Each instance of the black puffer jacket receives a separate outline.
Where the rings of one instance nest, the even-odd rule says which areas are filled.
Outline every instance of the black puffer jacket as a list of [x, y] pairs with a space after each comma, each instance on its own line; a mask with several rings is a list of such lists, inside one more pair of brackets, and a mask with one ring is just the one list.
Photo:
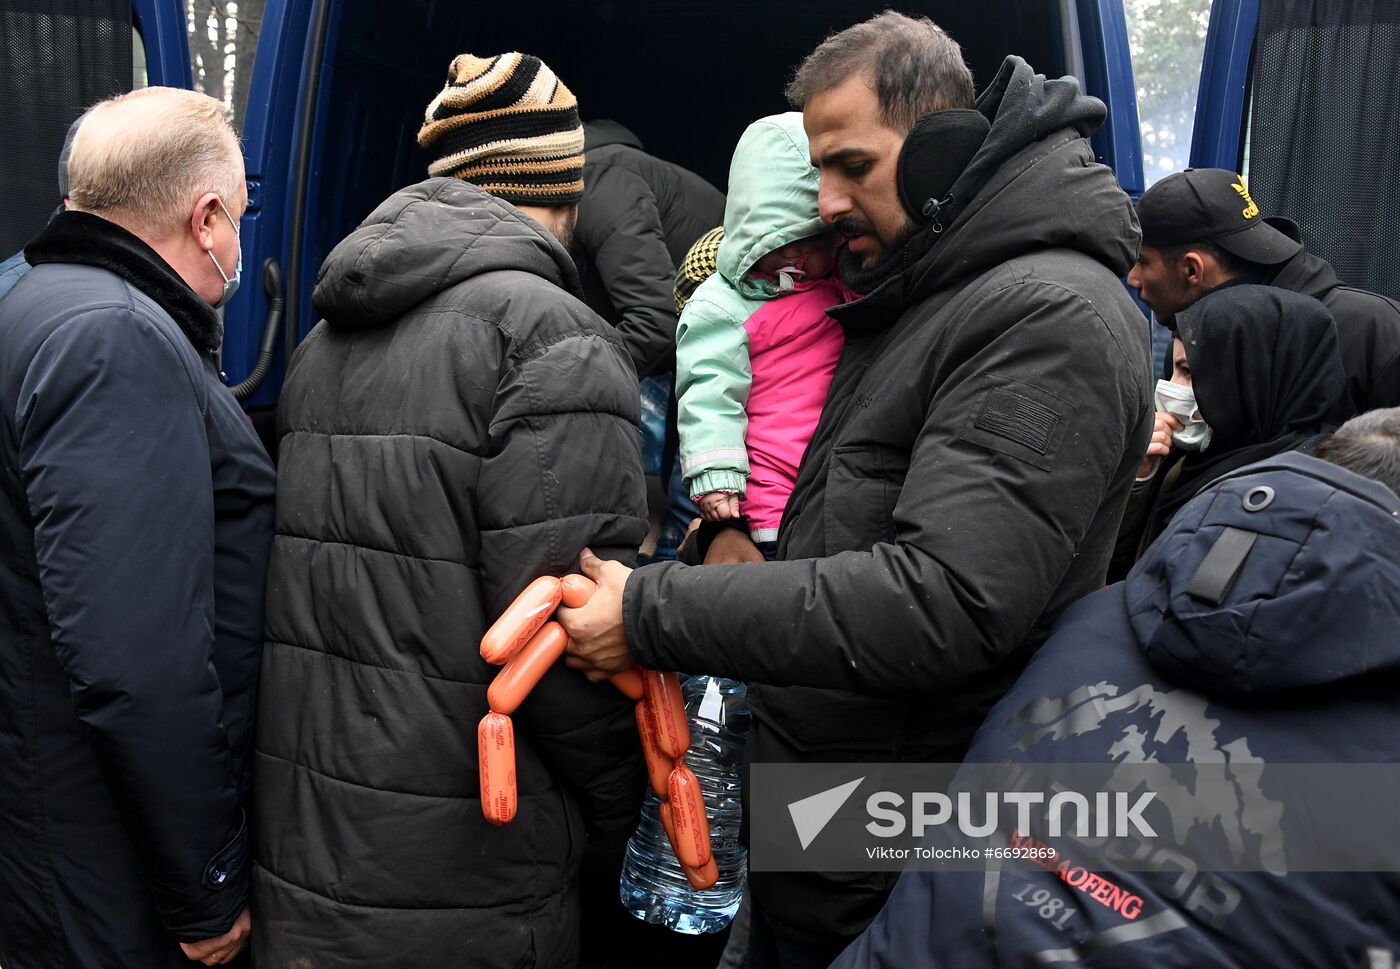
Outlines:
[[192, 966], [177, 945], [226, 933], [247, 901], [250, 863], [245, 822], [268, 550], [272, 536], [272, 464], [213, 363], [220, 336], [219, 318], [148, 245], [116, 224], [87, 213], [67, 212], [57, 216], [25, 251], [32, 268], [0, 303], [0, 846], [0, 964], [7, 969], [94, 969], [113, 966], [170, 969]]
[[277, 524], [269, 581], [268, 631], [257, 745], [256, 963], [261, 967], [568, 967], [576, 961], [578, 926], [576, 875], [585, 836], [618, 846], [634, 825], [643, 785], [632, 705], [608, 684], [592, 684], [560, 664], [514, 715], [520, 804], [514, 823], [495, 829], [481, 816], [476, 733], [494, 672], [476, 648], [485, 628], [532, 578], [569, 571], [585, 544], [612, 558], [630, 557], [645, 533], [637, 380], [613, 331], [572, 295], [578, 285], [570, 256], [546, 230], [511, 206], [461, 181], [432, 179], [395, 193], [330, 254], [320, 273], [313, 302], [325, 317], [297, 352], [281, 400]]
[[574, 241], [586, 303], [617, 329], [641, 377], [672, 371], [677, 320], [673, 290], [675, 272], [696, 239], [723, 222], [725, 197], [705, 179], [675, 164], [646, 154], [635, 135], [617, 122], [599, 121], [586, 124], [584, 183]]
[[[749, 679], [755, 721], [748, 750], [751, 761], [960, 760], [984, 714], [1017, 675], [1062, 607], [1102, 584], [1119, 517], [1152, 421], [1146, 329], [1119, 279], [1135, 258], [1140, 233], [1130, 204], [1108, 169], [1095, 164], [1086, 137], [1103, 119], [1103, 104], [1080, 95], [1074, 80], [1048, 81], [1013, 56], [978, 102], [992, 122], [990, 135], [952, 192], [970, 201], [937, 243], [913, 252], [909, 269], [836, 313], [848, 339], [782, 521], [779, 563], [695, 568], [660, 563], [633, 573], [623, 604], [632, 651], [646, 665]], [[837, 945], [864, 929], [889, 887], [881, 875], [785, 875], [754, 871], [753, 896], [775, 928], [808, 945]]]
[[1343, 365], [1346, 375], [1346, 387], [1330, 414], [1328, 423], [1339, 425], [1349, 418], [1371, 409], [1400, 406], [1400, 305], [1383, 295], [1342, 285], [1330, 263], [1304, 249], [1275, 271], [1269, 284], [1312, 297], [1322, 302], [1335, 320]]

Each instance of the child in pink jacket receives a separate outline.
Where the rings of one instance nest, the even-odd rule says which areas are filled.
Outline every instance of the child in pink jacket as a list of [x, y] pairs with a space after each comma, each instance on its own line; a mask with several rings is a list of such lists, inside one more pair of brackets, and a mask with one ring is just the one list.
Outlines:
[[753, 122], [740, 139], [732, 161], [723, 239], [717, 256], [718, 271], [695, 290], [680, 316], [677, 334], [678, 423], [683, 477], [704, 518], [711, 521], [743, 517], [750, 535], [767, 557], [773, 557], [779, 524], [803, 454], [818, 421], [843, 343], [842, 329], [825, 311], [856, 296], [833, 276], [835, 237], [817, 214], [818, 172], [811, 166], [800, 113], [790, 112]]

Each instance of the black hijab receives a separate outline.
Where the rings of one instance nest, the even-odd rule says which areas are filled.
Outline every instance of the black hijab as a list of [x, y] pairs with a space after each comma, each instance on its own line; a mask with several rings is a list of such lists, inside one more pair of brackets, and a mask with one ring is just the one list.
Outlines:
[[1321, 302], [1283, 289], [1258, 285], [1238, 285], [1215, 290], [1176, 315], [1177, 332], [1184, 345], [1198, 407], [1213, 433], [1207, 450], [1186, 455], [1175, 482], [1164, 491], [1157, 506], [1162, 525], [1184, 504], [1224, 473], [1280, 453], [1308, 446], [1329, 427], [1324, 421], [1346, 383], [1333, 319]]

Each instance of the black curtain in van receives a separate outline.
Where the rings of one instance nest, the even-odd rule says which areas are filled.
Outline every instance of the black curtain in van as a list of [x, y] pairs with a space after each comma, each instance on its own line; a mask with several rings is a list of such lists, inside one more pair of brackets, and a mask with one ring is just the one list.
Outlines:
[[1262, 0], [1253, 61], [1253, 97], [1246, 163], [1250, 192], [1266, 215], [1285, 215], [1300, 223], [1307, 248], [1330, 261], [1344, 283], [1400, 298], [1400, 170], [1395, 147], [1400, 130], [1400, 85], [1395, 74], [1400, 63], [1400, 0]]
[[4, 145], [5, 159], [0, 168], [0, 260], [17, 250], [36, 235], [59, 204], [57, 161], [68, 127], [84, 108], [111, 95], [131, 90], [133, 80], [132, 13], [130, 0], [4, 0], [0, 5], [0, 143]]

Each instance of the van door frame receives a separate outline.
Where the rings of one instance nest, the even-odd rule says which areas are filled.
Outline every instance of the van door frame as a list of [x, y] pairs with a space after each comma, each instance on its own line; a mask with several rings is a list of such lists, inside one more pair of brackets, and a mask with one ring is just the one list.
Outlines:
[[1253, 48], [1259, 22], [1260, 0], [1214, 0], [1208, 25], [1190, 155], [1190, 165], [1194, 168], [1223, 168], [1238, 172], [1242, 156], [1249, 97]]
[[188, 47], [187, 18], [182, 0], [131, 0], [134, 27], [140, 34], [146, 54], [148, 83], [152, 86], [162, 86], [193, 89], [193, 76]]
[[[315, 116], [324, 41], [315, 28], [337, 4], [332, 0], [266, 0], [242, 132], [250, 204], [241, 222], [244, 255], [251, 279], [245, 304], [235, 299], [226, 314], [225, 361], [231, 383], [236, 383], [252, 372], [263, 349], [275, 351], [261, 385], [243, 403], [246, 408], [267, 408], [275, 404], [287, 361], [297, 342], [289, 331], [297, 319], [306, 267], [301, 265], [306, 211], [306, 185], [314, 170], [306, 158], [307, 125]], [[280, 330], [269, 335], [269, 321]], [[285, 352], [274, 354], [279, 344]], [[263, 338], [276, 337], [270, 345]]]
[[[1092, 136], [1091, 141], [1100, 160], [1112, 167], [1123, 190], [1135, 201], [1145, 189], [1135, 85], [1122, 0], [1076, 0], [1077, 24], [1084, 75], [1081, 79], [1086, 93], [1100, 97], [1108, 106], [1108, 115], [1102, 128]], [[1085, 45], [1085, 36], [1093, 38], [1093, 42]]]

